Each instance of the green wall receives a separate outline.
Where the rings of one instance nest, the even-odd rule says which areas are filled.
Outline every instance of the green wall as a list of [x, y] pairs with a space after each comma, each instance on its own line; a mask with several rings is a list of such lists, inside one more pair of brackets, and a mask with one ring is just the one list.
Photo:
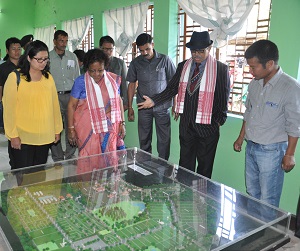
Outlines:
[[299, 14], [300, 8], [300, 0], [290, 0], [286, 1], [278, 0], [272, 0], [272, 8], [271, 21], [270, 34], [269, 38], [276, 43], [279, 49], [279, 62], [280, 66], [284, 69], [284, 71], [299, 80], [298, 74], [299, 70], [300, 48], [299, 44], [300, 38], [299, 26], [300, 20]]
[[[278, 45], [279, 51], [279, 64], [285, 72], [297, 79], [300, 80], [299, 72], [299, 66], [300, 48], [299, 44], [300, 38], [299, 28], [300, 18], [299, 14], [300, 12], [300, 0], [294, 0], [284, 1], [280, 0], [272, 0], [272, 10], [270, 32], [270, 40], [274, 41]], [[286, 174], [285, 177], [283, 192], [281, 199], [280, 207], [295, 214], [296, 208], [296, 203], [298, 199], [300, 191], [300, 139], [298, 145], [295, 155], [296, 157], [296, 166], [291, 172]]]
[[5, 42], [7, 38], [11, 37], [15, 37], [22, 38], [24, 35], [33, 33], [34, 22], [35, 12], [34, 4], [35, 0], [0, 0], [0, 8], [2, 11], [0, 14], [0, 44], [1, 54], [0, 58], [3, 58], [6, 54]]
[[[56, 24], [58, 29], [62, 27], [60, 22], [88, 15], [94, 15], [95, 46], [97, 46], [100, 37], [105, 34], [103, 11], [142, 2], [142, 0], [87, 0], [83, 1], [79, 0], [0, 0], [0, 8], [4, 10], [0, 15], [0, 47], [3, 53], [5, 38], [12, 36], [22, 37], [24, 34], [32, 33], [34, 27], [41, 27]], [[300, 71], [299, 63], [300, 47], [298, 44], [300, 40], [300, 34], [298, 30], [300, 7], [300, 0], [273, 0], [270, 34], [270, 39], [274, 41], [278, 46], [280, 51], [280, 64], [286, 72], [296, 78], [300, 78], [298, 75]], [[233, 152], [233, 143], [239, 133], [240, 127], [242, 122], [241, 118], [229, 117], [225, 125], [221, 127], [221, 135], [214, 166], [213, 179], [245, 193], [244, 174], [244, 150], [240, 153]], [[153, 0], [154, 8], [154, 37], [155, 47], [158, 51], [168, 54], [175, 61], [177, 38], [177, 4], [176, 0]], [[300, 168], [297, 164], [293, 171], [286, 174], [283, 192], [280, 207], [285, 210], [295, 213], [299, 192]], [[178, 163], [179, 155], [178, 122], [172, 121], [172, 140], [170, 162]], [[126, 143], [128, 147], [138, 146], [137, 126], [137, 122], [127, 122], [127, 130]], [[157, 154], [156, 147], [156, 138], [154, 134], [153, 139], [153, 154]], [[300, 144], [296, 153], [296, 160], [300, 161]], [[18, 4], [18, 8], [14, 7]]]
[[[62, 29], [62, 22], [65, 21], [89, 15], [93, 15], [94, 23], [94, 38], [95, 46], [98, 46], [98, 42], [101, 36], [106, 35], [106, 30], [103, 12], [107, 10], [117, 8], [121, 6], [128, 6], [142, 2], [144, 0], [116, 0], [112, 1], [102, 0], [86, 0], [84, 1], [76, 0], [0, 0], [0, 9], [4, 10], [0, 15], [0, 46], [3, 58], [5, 54], [5, 40], [12, 35], [20, 38], [24, 35], [34, 32], [34, 28], [43, 27], [55, 24], [58, 29]], [[154, 0], [149, 2], [156, 6], [154, 17], [156, 21], [154, 25], [155, 48], [161, 52], [169, 55], [175, 62], [177, 39], [177, 0]], [[18, 8], [15, 7], [17, 3]]]
[[177, 35], [178, 31], [177, 24], [178, 20], [177, 19], [178, 6], [177, 1], [173, 0], [155, 0], [154, 3], [154, 38], [155, 48], [161, 52], [167, 54], [172, 58], [174, 63], [176, 62], [177, 39]]

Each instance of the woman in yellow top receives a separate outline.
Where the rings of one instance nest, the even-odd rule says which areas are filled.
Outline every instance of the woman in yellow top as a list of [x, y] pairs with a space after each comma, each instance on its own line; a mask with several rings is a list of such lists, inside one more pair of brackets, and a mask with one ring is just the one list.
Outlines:
[[11, 169], [17, 169], [23, 167], [42, 164], [46, 164], [50, 144], [60, 140], [60, 133], [63, 127], [57, 92], [54, 80], [49, 72], [49, 53], [47, 45], [41, 41], [37, 40], [27, 46], [26, 50], [19, 61], [20, 82], [17, 86], [17, 76], [15, 72], [10, 73], [5, 84], [3, 97], [5, 134], [8, 139], [8, 150]]

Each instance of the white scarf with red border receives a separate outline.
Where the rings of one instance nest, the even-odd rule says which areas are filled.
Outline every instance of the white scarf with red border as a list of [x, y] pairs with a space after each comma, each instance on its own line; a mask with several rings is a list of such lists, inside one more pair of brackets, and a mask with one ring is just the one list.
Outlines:
[[[92, 126], [93, 132], [96, 133], [108, 132], [108, 128], [106, 112], [105, 105], [103, 102], [103, 94], [100, 87], [88, 73], [87, 71], [84, 77], [86, 90], [87, 100], [89, 108]], [[118, 96], [118, 88], [117, 84], [113, 78], [104, 70], [103, 80], [105, 84], [107, 90], [110, 102], [111, 123], [115, 123], [121, 121], [120, 104], [119, 105], [120, 100]]]
[[[217, 68], [217, 60], [210, 55], [209, 54], [206, 64], [201, 81], [199, 89], [198, 105], [196, 117], [196, 123], [205, 124], [211, 124], [212, 111], [214, 98], [214, 93], [216, 84]], [[186, 90], [189, 81], [190, 71], [193, 60], [191, 57], [184, 65], [183, 68], [180, 79], [179, 86], [177, 101], [176, 110], [175, 108], [176, 113], [183, 113]]]

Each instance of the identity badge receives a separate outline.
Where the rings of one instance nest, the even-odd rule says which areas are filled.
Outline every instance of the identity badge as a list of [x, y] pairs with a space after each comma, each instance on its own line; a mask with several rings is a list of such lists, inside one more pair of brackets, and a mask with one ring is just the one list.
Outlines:
[[67, 67], [67, 69], [70, 69], [75, 67], [75, 61], [73, 60], [68, 60]]

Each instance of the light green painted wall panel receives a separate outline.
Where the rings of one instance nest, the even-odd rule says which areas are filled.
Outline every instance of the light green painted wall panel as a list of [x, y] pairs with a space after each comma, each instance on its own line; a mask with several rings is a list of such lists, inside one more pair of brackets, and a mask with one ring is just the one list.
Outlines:
[[6, 51], [5, 42], [9, 37], [14, 37], [21, 38], [25, 35], [33, 33], [34, 20], [35, 14], [35, 0], [15, 0], [17, 1], [9, 0], [0, 0], [0, 8], [2, 11], [0, 14], [0, 39], [1, 59], [6, 55]]
[[278, 47], [279, 51], [279, 64], [283, 69], [287, 73], [297, 79], [298, 77], [299, 64], [300, 54], [300, 48], [299, 44], [300, 38], [299, 26], [300, 22], [300, 0], [290, 0], [286, 1], [278, 0], [272, 0], [272, 10], [271, 19], [270, 34], [269, 39], [276, 43]]
[[158, 0], [154, 0], [154, 32], [153, 38], [154, 37], [155, 48], [161, 53], [169, 55], [172, 59], [175, 64], [176, 61], [177, 39], [178, 28], [177, 30], [177, 19], [178, 5], [176, 0], [163, 0], [165, 1]]

